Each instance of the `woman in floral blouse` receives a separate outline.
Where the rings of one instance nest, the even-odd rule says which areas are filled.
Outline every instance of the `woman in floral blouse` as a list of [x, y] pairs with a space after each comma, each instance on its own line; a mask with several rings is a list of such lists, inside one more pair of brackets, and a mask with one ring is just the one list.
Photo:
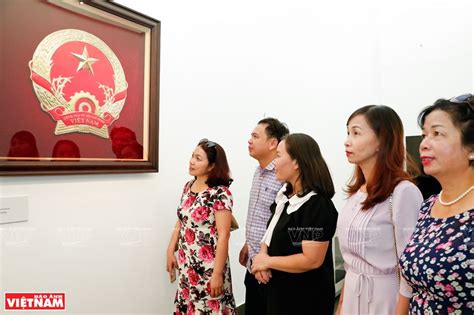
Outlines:
[[[194, 150], [189, 165], [189, 174], [195, 178], [185, 184], [182, 195], [180, 204], [177, 211], [178, 219], [168, 247], [167, 256], [167, 270], [172, 276], [175, 268], [179, 269], [178, 288], [175, 300], [175, 314], [236, 314], [235, 302], [232, 291], [230, 266], [228, 258], [228, 243], [230, 235], [232, 202], [232, 195], [228, 188], [231, 182], [229, 167], [224, 150], [220, 145], [206, 139], [202, 139]], [[175, 254], [175, 248], [179, 249], [177, 260]]]
[[403, 276], [413, 288], [413, 295], [410, 300], [399, 301], [399, 314], [473, 314], [474, 306], [473, 292], [474, 284], [474, 248], [473, 243], [474, 195], [474, 98], [470, 93], [448, 100], [439, 100], [422, 111], [419, 116], [419, 123], [422, 129], [423, 140], [420, 145], [420, 155], [425, 173], [433, 176], [441, 183], [442, 191], [437, 195], [433, 195], [422, 204], [416, 228], [400, 260], [400, 264]]

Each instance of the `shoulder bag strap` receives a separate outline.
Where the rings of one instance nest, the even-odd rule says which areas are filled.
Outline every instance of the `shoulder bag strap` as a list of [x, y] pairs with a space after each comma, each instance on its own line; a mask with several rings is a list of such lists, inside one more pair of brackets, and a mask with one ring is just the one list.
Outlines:
[[395, 266], [397, 275], [398, 285], [400, 288], [400, 272], [398, 263], [399, 257], [397, 249], [396, 229], [395, 226], [393, 212], [393, 194], [391, 194], [389, 198], [390, 215], [391, 217], [392, 225], [393, 229], [394, 245], [395, 252], [396, 264]]

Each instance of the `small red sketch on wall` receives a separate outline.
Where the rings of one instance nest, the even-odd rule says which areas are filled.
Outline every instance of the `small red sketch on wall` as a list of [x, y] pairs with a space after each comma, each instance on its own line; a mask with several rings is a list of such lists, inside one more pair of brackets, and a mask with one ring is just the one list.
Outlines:
[[29, 64], [32, 82], [34, 90], [43, 110], [51, 115], [56, 122], [55, 134], [58, 135], [77, 132], [82, 133], [90, 133], [105, 138], [109, 137], [108, 129], [114, 121], [118, 119], [125, 104], [128, 86], [122, 66], [118, 58], [107, 44], [97, 37], [85, 31], [74, 29], [64, 29], [52, 33], [46, 36], [37, 47]]

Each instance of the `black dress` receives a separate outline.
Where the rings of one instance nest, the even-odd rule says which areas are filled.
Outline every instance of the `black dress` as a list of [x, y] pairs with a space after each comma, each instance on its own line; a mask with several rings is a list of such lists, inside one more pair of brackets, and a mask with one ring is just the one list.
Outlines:
[[[335, 301], [335, 292], [331, 240], [335, 232], [338, 214], [331, 200], [319, 195], [314, 195], [296, 211], [287, 215], [288, 201], [274, 229], [268, 252], [269, 256], [285, 256], [302, 253], [302, 240], [319, 241], [330, 241], [329, 246], [323, 263], [319, 268], [301, 273], [290, 273], [272, 270], [272, 277], [267, 286], [267, 314], [309, 314], [332, 315]], [[273, 214], [276, 206], [275, 202], [271, 208]]]

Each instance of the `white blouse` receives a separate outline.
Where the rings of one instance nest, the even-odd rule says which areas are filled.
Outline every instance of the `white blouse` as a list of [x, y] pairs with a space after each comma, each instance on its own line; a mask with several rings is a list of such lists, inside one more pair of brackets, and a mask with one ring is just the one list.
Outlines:
[[270, 246], [274, 228], [278, 222], [286, 203], [289, 202], [289, 204], [286, 210], [288, 215], [296, 211], [307, 201], [314, 195], [316, 195], [316, 192], [312, 191], [301, 197], [296, 194], [289, 198], [284, 194], [286, 192], [287, 184], [284, 184], [277, 194], [275, 201], [277, 205], [276, 206], [275, 212], [265, 233], [262, 239], [262, 243], [264, 243], [268, 246]]

